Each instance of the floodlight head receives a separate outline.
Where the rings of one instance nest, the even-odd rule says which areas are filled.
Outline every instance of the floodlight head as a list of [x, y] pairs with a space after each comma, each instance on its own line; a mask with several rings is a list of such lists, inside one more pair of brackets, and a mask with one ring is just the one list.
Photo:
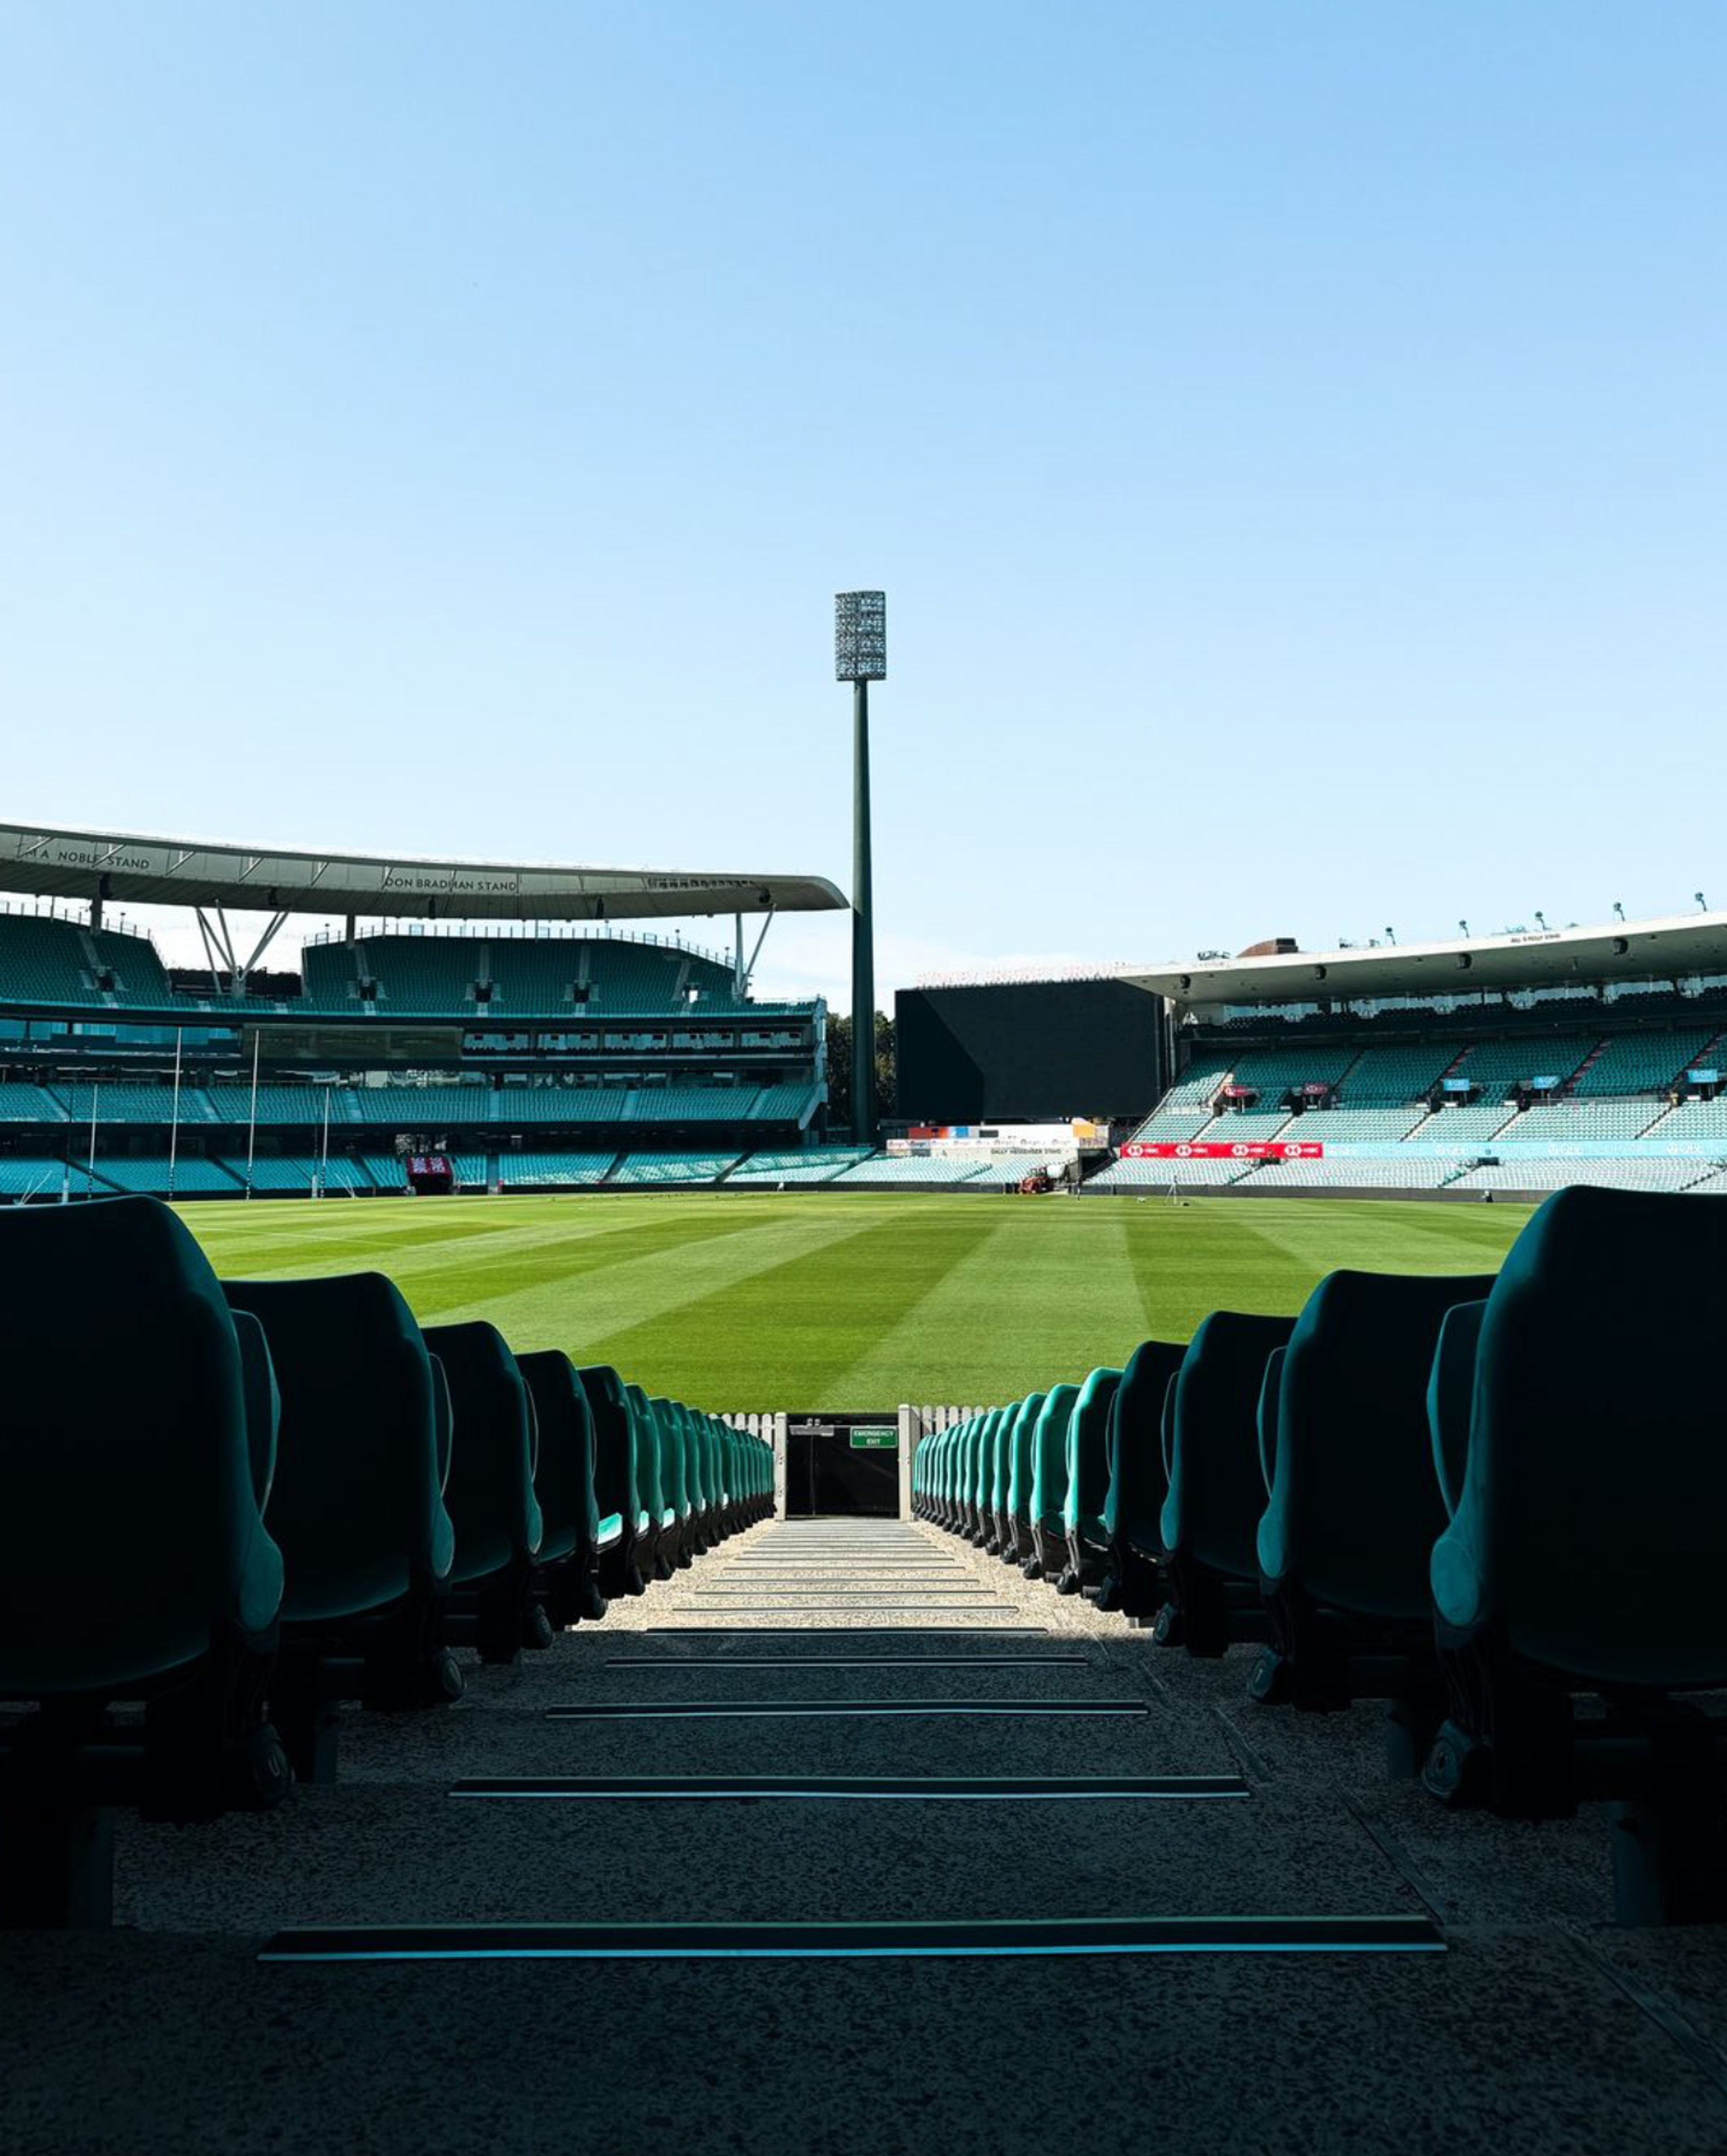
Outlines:
[[860, 591], [835, 594], [835, 638], [836, 676], [839, 680], [854, 682], [885, 680], [885, 593], [879, 591]]

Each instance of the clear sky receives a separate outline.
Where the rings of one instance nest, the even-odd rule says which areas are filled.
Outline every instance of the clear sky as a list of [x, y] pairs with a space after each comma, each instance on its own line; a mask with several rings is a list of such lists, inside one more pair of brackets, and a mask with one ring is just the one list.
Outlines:
[[[1601, 917], [1724, 902], [1724, 539], [1727, 539], [1727, 9], [1717, 0], [989, 1], [589, 0], [279, 0], [273, 6], [0, 0], [0, 815], [407, 851], [849, 874], [849, 698], [831, 679], [831, 593], [858, 584], [889, 590], [890, 679], [875, 699], [879, 983], [1012, 958], [1157, 957], [1290, 932], [1307, 942]], [[760, 987], [846, 996], [843, 916], [775, 927]]]

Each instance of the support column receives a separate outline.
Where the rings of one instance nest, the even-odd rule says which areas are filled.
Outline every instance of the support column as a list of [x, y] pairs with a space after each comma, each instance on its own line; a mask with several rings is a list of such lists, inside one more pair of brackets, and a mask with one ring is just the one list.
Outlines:
[[853, 952], [852, 983], [853, 1054], [852, 1058], [853, 1124], [855, 1142], [874, 1146], [877, 1137], [874, 1094], [874, 1022], [875, 1003], [873, 957], [872, 874], [868, 682], [860, 678], [854, 682], [854, 850], [852, 900]]

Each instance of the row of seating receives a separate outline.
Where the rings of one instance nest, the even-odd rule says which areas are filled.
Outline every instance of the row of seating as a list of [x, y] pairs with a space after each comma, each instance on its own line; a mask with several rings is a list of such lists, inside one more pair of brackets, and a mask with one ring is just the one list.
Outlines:
[[38, 1707], [0, 1725], [0, 1924], [106, 1920], [112, 1875], [102, 1821], [115, 1801], [179, 1820], [278, 1803], [295, 1779], [333, 1779], [337, 1707], [346, 1700], [383, 1711], [432, 1707], [460, 1695], [457, 1645], [500, 1663], [550, 1644], [557, 1628], [604, 1616], [609, 1595], [636, 1594], [772, 1510], [771, 1450], [762, 1439], [551, 1349], [516, 1355], [489, 1322], [418, 1326], [393, 1283], [377, 1272], [305, 1281], [219, 1281], [185, 1225], [155, 1199], [124, 1198], [0, 1219], [0, 1698]]
[[1160, 1646], [1209, 1659], [1242, 1642], [1257, 1645], [1248, 1689], [1261, 1703], [1325, 1713], [1365, 1699], [1387, 1700], [1390, 1760], [1448, 1803], [1530, 1818], [1568, 1814], [1585, 1798], [1616, 1799], [1616, 1905], [1628, 1922], [1727, 1917], [1727, 1723], [1683, 1695], [1727, 1685], [1727, 1609], [1716, 1587], [1727, 1493], [1727, 1428], [1714, 1322], [1727, 1248], [1723, 1211], [1658, 1195], [1574, 1188], [1556, 1194], [1530, 1218], [1495, 1278], [1330, 1274], [1295, 1317], [1214, 1312], [1185, 1344], [1146, 1340], [1115, 1368], [971, 1417], [923, 1440], [913, 1469], [916, 1512], [1023, 1568], [1155, 1627]]
[[554, 1083], [498, 1086], [476, 1082], [381, 1086], [273, 1083], [253, 1090], [243, 1082], [209, 1085], [71, 1081], [52, 1085], [13, 1081], [0, 1085], [0, 1123], [23, 1128], [126, 1125], [161, 1129], [199, 1127], [231, 1143], [236, 1125], [317, 1131], [325, 1126], [382, 1125], [406, 1131], [464, 1127], [585, 1127], [628, 1123], [682, 1126], [698, 1123], [802, 1123], [818, 1105], [818, 1089], [812, 1080], [764, 1083], [608, 1086]]

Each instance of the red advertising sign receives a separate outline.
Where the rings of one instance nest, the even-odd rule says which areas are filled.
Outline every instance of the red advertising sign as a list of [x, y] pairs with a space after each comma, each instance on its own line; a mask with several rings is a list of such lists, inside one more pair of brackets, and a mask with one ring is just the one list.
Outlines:
[[1136, 1159], [1304, 1159], [1322, 1158], [1325, 1150], [1322, 1142], [1267, 1141], [1236, 1142], [1130, 1142], [1121, 1147], [1121, 1158]]

